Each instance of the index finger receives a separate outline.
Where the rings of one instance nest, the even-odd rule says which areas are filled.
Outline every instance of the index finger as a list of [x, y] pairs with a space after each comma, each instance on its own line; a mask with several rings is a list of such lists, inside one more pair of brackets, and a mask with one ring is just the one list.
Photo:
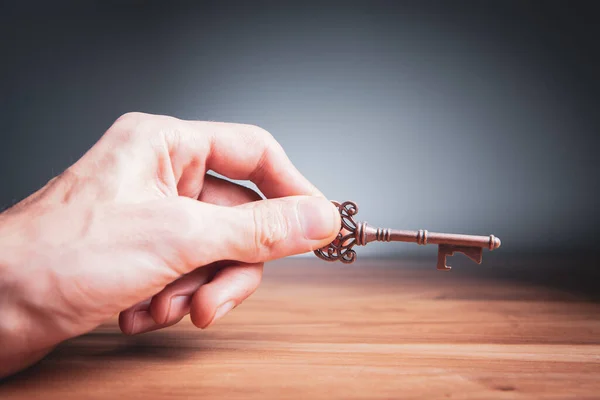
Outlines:
[[198, 136], [206, 138], [209, 142], [208, 153], [205, 160], [206, 168], [214, 171], [231, 179], [252, 181], [267, 198], [272, 198], [299, 195], [311, 195], [324, 196], [321, 192], [304, 177], [295, 167], [279, 143], [265, 130], [256, 126], [242, 124], [196, 121], [184, 121], [186, 128], [185, 135], [191, 143], [197, 142]]

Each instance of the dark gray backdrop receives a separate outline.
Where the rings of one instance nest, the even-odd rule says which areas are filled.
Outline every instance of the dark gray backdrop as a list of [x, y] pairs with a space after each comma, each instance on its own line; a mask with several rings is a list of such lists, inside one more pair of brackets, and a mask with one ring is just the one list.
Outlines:
[[[505, 252], [571, 251], [592, 249], [599, 220], [596, 205], [599, 165], [596, 155], [599, 139], [598, 16], [591, 2], [348, 2], [330, 4], [303, 2], [187, 3], [131, 1], [115, 2], [24, 2], [1, 5], [0, 207], [7, 207], [35, 190], [82, 155], [120, 114], [131, 111], [167, 114], [183, 118], [253, 123], [266, 128], [278, 139], [300, 170], [332, 199], [358, 201], [361, 216], [370, 222], [391, 227], [499, 235]], [[410, 246], [373, 246], [364, 249], [367, 253], [421, 250]]]

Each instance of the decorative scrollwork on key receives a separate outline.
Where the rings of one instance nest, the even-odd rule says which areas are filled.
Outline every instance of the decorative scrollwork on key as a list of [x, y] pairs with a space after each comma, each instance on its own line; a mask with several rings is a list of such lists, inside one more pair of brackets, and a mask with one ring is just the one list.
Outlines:
[[352, 248], [357, 244], [356, 233], [358, 225], [352, 216], [358, 214], [358, 206], [353, 201], [348, 201], [341, 203], [333, 201], [332, 203], [338, 208], [341, 219], [341, 224], [340, 231], [335, 240], [328, 245], [320, 249], [314, 251], [314, 254], [320, 258], [327, 261], [340, 261], [344, 263], [351, 263], [355, 261], [356, 257], [356, 253]]

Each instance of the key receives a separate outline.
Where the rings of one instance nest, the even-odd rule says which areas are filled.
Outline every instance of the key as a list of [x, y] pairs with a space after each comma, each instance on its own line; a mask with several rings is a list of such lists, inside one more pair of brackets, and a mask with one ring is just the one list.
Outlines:
[[420, 245], [437, 244], [438, 248], [437, 269], [447, 271], [451, 269], [447, 264], [447, 258], [455, 253], [461, 253], [479, 264], [481, 263], [483, 248], [487, 248], [491, 251], [501, 246], [501, 240], [493, 235], [482, 236], [428, 232], [427, 230], [414, 231], [376, 228], [370, 226], [365, 222], [356, 222], [354, 217], [358, 212], [358, 206], [352, 200], [341, 203], [333, 202], [339, 210], [342, 222], [340, 232], [335, 240], [327, 246], [314, 251], [315, 255], [326, 261], [340, 261], [344, 263], [353, 263], [356, 259], [356, 253], [353, 246], [364, 246], [371, 242], [377, 241], [386, 242], [412, 242]]

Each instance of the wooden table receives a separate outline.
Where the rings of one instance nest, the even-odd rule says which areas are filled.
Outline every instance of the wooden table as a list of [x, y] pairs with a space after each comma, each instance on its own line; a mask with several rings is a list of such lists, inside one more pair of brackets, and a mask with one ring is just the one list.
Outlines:
[[363, 261], [350, 266], [336, 265], [305, 259], [296, 259], [267, 265], [263, 284], [258, 292], [216, 325], [205, 331], [197, 330], [187, 319], [167, 330], [131, 337], [121, 335], [113, 320], [89, 334], [65, 343], [38, 365], [0, 384], [0, 398], [4, 400], [20, 398], [106, 398], [145, 399], [165, 397], [193, 398], [343, 398], [347, 399], [446, 398], [520, 399], [524, 398], [573, 399], [600, 398], [600, 304], [576, 293], [480, 273], [487, 265], [437, 272], [429, 259], [426, 264], [412, 261]]

